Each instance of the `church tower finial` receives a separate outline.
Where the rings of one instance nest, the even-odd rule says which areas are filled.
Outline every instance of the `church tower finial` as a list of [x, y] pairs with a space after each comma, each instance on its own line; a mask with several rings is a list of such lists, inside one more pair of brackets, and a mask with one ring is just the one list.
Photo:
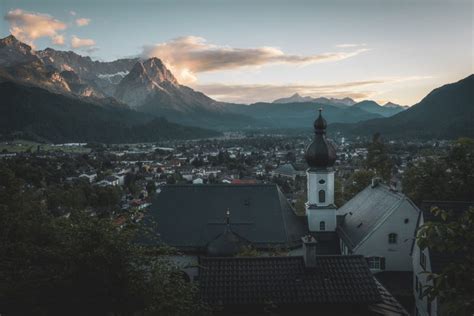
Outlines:
[[230, 226], [230, 210], [231, 209], [227, 208], [226, 215], [226, 225], [229, 226]]

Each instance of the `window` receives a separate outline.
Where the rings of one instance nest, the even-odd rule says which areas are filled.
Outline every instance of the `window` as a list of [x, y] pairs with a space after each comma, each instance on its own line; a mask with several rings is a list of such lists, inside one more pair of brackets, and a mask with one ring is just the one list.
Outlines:
[[393, 233], [390, 233], [388, 236], [388, 240], [389, 244], [396, 244], [397, 242], [397, 234]]
[[428, 316], [431, 316], [431, 302], [428, 298], [427, 303], [427, 312]]
[[368, 264], [370, 269], [380, 270], [384, 270], [385, 268], [385, 258], [381, 257], [368, 257], [367, 260]]
[[418, 282], [418, 290], [419, 288], [418, 297], [421, 301], [423, 297], [423, 288], [421, 282]]
[[419, 277], [415, 276], [415, 290], [417, 294], [419, 289], [419, 283], [418, 278]]
[[426, 269], [426, 257], [423, 251], [420, 251], [420, 262], [421, 268], [422, 266], [425, 271]]
[[404, 222], [406, 225], [409, 221], [409, 219], [407, 218], [406, 219], [405, 217]]
[[325, 192], [324, 190], [320, 190], [319, 193], [319, 201], [320, 203], [324, 203], [325, 201]]
[[319, 180], [320, 185], [321, 184], [324, 184], [326, 182], [324, 181], [326, 180], [323, 179]]
[[321, 221], [320, 224], [320, 231], [325, 231], [325, 221]]

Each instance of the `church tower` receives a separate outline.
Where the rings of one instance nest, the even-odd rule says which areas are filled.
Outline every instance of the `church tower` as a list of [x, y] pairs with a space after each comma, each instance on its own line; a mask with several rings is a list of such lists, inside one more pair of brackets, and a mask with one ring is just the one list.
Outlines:
[[334, 176], [335, 172], [333, 168], [336, 158], [336, 151], [332, 144], [327, 141], [326, 136], [326, 130], [327, 124], [325, 120], [322, 116], [322, 109], [320, 109], [318, 118], [314, 121], [315, 136], [313, 142], [308, 146], [305, 154], [305, 158], [309, 167], [307, 171], [307, 194], [306, 213], [310, 232], [336, 231], [336, 207], [334, 204]]

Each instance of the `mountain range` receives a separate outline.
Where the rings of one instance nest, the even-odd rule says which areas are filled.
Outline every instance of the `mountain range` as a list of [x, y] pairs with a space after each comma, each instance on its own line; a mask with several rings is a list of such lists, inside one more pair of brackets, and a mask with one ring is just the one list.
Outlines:
[[66, 142], [89, 142], [120, 143], [149, 142], [170, 139], [188, 139], [219, 136], [221, 134], [211, 130], [194, 127], [185, 126], [170, 122], [163, 118], [151, 117], [147, 114], [126, 108], [107, 105], [102, 106], [79, 99], [55, 93], [36, 87], [31, 87], [12, 82], [1, 82], [0, 87], [0, 94], [2, 101], [0, 105], [0, 136], [4, 139], [20, 138], [59, 143]]
[[331, 128], [348, 134], [355, 135], [368, 136], [378, 132], [387, 137], [394, 138], [443, 138], [474, 137], [474, 75], [470, 75], [460, 81], [442, 86], [432, 91], [418, 103], [404, 111], [387, 118], [369, 120], [353, 124], [333, 124]]
[[[178, 128], [185, 134], [183, 125], [223, 131], [248, 129], [301, 128], [310, 127], [317, 109], [323, 107], [328, 121], [334, 123], [346, 123], [350, 125], [338, 125], [341, 130], [356, 132], [363, 122], [392, 117], [405, 113], [406, 107], [391, 103], [380, 105], [373, 101], [367, 100], [358, 103], [349, 98], [338, 99], [321, 97], [317, 98], [303, 97], [298, 94], [269, 103], [260, 102], [248, 105], [219, 102], [178, 82], [172, 73], [160, 59], [155, 57], [147, 59], [129, 58], [106, 62], [93, 60], [87, 56], [82, 56], [70, 51], [60, 51], [49, 48], [37, 51], [11, 36], [0, 40], [0, 83], [13, 83], [16, 91], [20, 90], [27, 94], [42, 95], [41, 102], [55, 102], [56, 110], [61, 111], [63, 120], [68, 121], [67, 115], [74, 115], [60, 107], [58, 100], [87, 108], [87, 113], [95, 113], [100, 116], [98, 111], [106, 111], [111, 118], [117, 118], [114, 124], [129, 126], [132, 121], [136, 120], [136, 125], [147, 124], [155, 118], [165, 118], [166, 120], [157, 121], [171, 129]], [[25, 98], [13, 99], [9, 106], [28, 107], [41, 99]], [[45, 111], [50, 115], [53, 108], [43, 104], [36, 104], [35, 111]], [[12, 98], [7, 89], [2, 89], [2, 99]], [[7, 130], [3, 129], [3, 133], [19, 132], [17, 130]], [[44, 89], [41, 93], [31, 87]], [[11, 115], [18, 115], [13, 111], [6, 111]], [[56, 122], [48, 121], [47, 125], [54, 125]], [[58, 140], [62, 137], [56, 135], [52, 139]], [[11, 127], [23, 129], [19, 124]], [[34, 134], [44, 137], [38, 130]], [[66, 102], [61, 96], [71, 100]], [[61, 132], [62, 128], [57, 128], [57, 133]], [[39, 126], [45, 122], [38, 122]]]
[[272, 103], [282, 104], [295, 103], [309, 103], [307, 102], [317, 103], [323, 105], [329, 105], [341, 108], [355, 107], [363, 110], [367, 112], [380, 115], [384, 117], [388, 117], [400, 112], [408, 108], [408, 106], [402, 106], [391, 102], [381, 105], [374, 101], [368, 100], [357, 102], [352, 99], [348, 97], [342, 99], [321, 97], [315, 98], [308, 96], [302, 96], [296, 93], [289, 97], [285, 98], [281, 98], [273, 101]]

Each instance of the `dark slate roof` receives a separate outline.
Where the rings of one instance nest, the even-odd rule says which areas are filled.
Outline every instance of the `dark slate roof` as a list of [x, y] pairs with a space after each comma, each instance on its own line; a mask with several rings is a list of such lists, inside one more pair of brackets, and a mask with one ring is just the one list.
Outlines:
[[301, 245], [301, 237], [307, 233], [307, 227], [303, 218], [296, 215], [277, 185], [271, 184], [231, 185], [218, 184], [220, 185], [168, 185], [163, 187], [160, 193], [156, 195], [151, 207], [151, 214], [157, 223], [157, 230], [162, 241], [168, 245], [191, 251], [202, 251], [213, 240], [224, 231], [226, 210], [230, 209], [230, 218], [232, 231], [258, 248], [285, 247], [291, 248]]
[[339, 256], [317, 256], [318, 267], [313, 269], [306, 269], [303, 258], [299, 256], [287, 257], [247, 257], [225, 258], [201, 258], [199, 270], [199, 284], [203, 300], [212, 305], [239, 305], [262, 304], [270, 301], [277, 305], [302, 304], [368, 304], [382, 301], [375, 281], [363, 256]]
[[232, 231], [229, 224], [226, 228], [224, 232], [209, 243], [206, 251], [208, 256], [217, 256], [224, 257], [237, 255], [243, 246], [249, 245], [248, 241], [247, 241]]
[[[450, 212], [452, 219], [460, 218], [469, 207], [474, 207], [474, 201], [423, 201], [421, 207], [423, 214], [424, 222], [435, 222], [439, 221], [439, 218], [435, 216], [431, 212], [432, 207], [437, 207], [443, 210]], [[456, 262], [461, 262], [466, 260], [466, 256], [465, 253], [441, 253], [430, 249], [429, 252], [431, 267], [432, 272], [436, 273], [440, 273], [449, 263]]]
[[399, 206], [406, 200], [410, 202], [416, 210], [417, 208], [406, 196], [399, 192], [394, 191], [382, 184], [379, 184], [374, 187], [370, 185], [363, 190], [345, 204], [338, 210], [338, 214], [344, 216], [342, 222], [337, 229], [340, 236], [349, 247], [354, 248], [373, 230], [375, 226], [385, 218], [388, 214]]

